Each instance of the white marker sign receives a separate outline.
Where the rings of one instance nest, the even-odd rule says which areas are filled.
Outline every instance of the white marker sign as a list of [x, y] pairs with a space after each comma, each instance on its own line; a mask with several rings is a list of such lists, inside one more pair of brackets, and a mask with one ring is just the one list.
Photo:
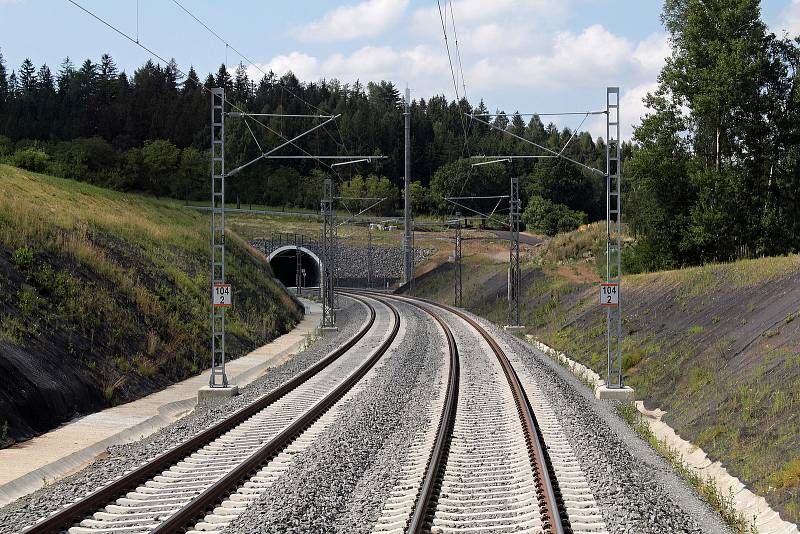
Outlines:
[[215, 307], [225, 307], [223, 308], [231, 307], [232, 303], [232, 292], [230, 284], [217, 284], [212, 287], [213, 305]]
[[600, 306], [619, 306], [619, 289], [618, 284], [601, 284], [600, 289]]

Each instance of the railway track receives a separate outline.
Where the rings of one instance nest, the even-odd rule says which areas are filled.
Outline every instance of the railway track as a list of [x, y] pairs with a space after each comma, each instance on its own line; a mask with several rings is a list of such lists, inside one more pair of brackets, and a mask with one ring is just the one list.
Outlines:
[[[26, 534], [33, 534], [68, 531], [72, 534], [118, 532], [173, 532], [195, 528], [205, 531], [221, 529], [247, 505], [269, 481], [264, 470], [281, 463], [282, 457], [309, 442], [306, 434], [346, 394], [352, 389], [389, 349], [397, 336], [400, 320], [398, 310], [390, 304], [370, 297], [351, 296], [369, 309], [369, 317], [365, 325], [341, 347], [333, 351], [317, 363], [280, 387], [189, 440], [157, 457], [22, 531]], [[372, 302], [379, 302], [388, 311], [380, 319]]]
[[[447, 337], [450, 355], [450, 370], [447, 390], [439, 422], [410, 453], [401, 473], [401, 479], [393, 491], [375, 528], [374, 532], [546, 532], [554, 534], [572, 533], [571, 527], [544, 439], [524, 387], [504, 351], [492, 336], [476, 321], [458, 309], [419, 299], [392, 297], [423, 309], [437, 321]], [[484, 349], [477, 342], [466, 348], [469, 353], [462, 366], [453, 329], [432, 309], [438, 309], [458, 317], [473, 331], [495, 356], [494, 360], [481, 359], [477, 353]], [[564, 474], [575, 465], [563, 463], [568, 460], [559, 456], [557, 462]], [[548, 418], [548, 429], [554, 423]]]
[[24, 530], [24, 534], [67, 531], [73, 534], [165, 532], [219, 533], [253, 503], [290, 467], [293, 457], [308, 448], [327, 426], [336, 422], [342, 398], [362, 387], [355, 387], [389, 349], [399, 332], [401, 317], [390, 299], [419, 309], [435, 320], [447, 343], [447, 386], [433, 398], [427, 432], [412, 445], [374, 532], [478, 532], [605, 533], [605, 526], [580, 469], [554, 415], [534, 382], [516, 372], [505, 350], [483, 326], [460, 310], [421, 299], [349, 291], [343, 293], [368, 308], [368, 319], [353, 337], [300, 375], [205, 431]]

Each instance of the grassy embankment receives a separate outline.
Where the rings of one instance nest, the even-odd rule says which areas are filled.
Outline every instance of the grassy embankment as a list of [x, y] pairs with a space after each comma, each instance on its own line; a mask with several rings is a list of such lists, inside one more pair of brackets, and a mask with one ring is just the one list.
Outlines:
[[[0, 164], [0, 319], [0, 412], [5, 432], [0, 439], [22, 439], [46, 430], [75, 415], [134, 399], [196, 373], [209, 365], [208, 340], [209, 234], [208, 215], [181, 207], [176, 202], [114, 192], [82, 183], [32, 173]], [[269, 267], [234, 233], [228, 235], [226, 274], [234, 289], [234, 307], [227, 315], [227, 346], [229, 357], [241, 355], [287, 331], [300, 319], [300, 312], [274, 282]]]
[[[794, 255], [628, 276], [623, 278], [624, 328], [623, 363], [628, 382], [649, 407], [657, 406], [667, 411], [665, 421], [724, 465], [759, 494], [764, 495], [785, 519], [800, 523], [800, 256]], [[605, 229], [596, 228], [589, 231], [560, 236], [550, 242], [542, 255], [524, 264], [522, 319], [529, 332], [604, 376], [606, 371], [605, 312], [596, 305], [598, 274], [596, 253]], [[464, 306], [496, 322], [505, 324], [505, 262], [479, 254], [464, 254]], [[452, 303], [452, 274], [445, 265], [418, 282], [415, 293], [446, 302]]]

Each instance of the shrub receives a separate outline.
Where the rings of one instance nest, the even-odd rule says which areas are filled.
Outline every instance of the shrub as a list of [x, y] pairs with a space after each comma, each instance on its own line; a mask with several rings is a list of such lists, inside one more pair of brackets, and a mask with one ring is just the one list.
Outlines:
[[586, 222], [587, 218], [586, 213], [570, 209], [565, 205], [553, 202], [540, 196], [533, 196], [523, 214], [523, 220], [529, 229], [551, 236], [564, 232], [573, 231]]
[[23, 245], [15, 250], [10, 261], [23, 272], [28, 272], [32, 266], [33, 260], [33, 251], [27, 246]]
[[44, 151], [38, 148], [31, 147], [17, 150], [12, 158], [12, 165], [34, 172], [44, 172], [48, 169], [49, 157]]

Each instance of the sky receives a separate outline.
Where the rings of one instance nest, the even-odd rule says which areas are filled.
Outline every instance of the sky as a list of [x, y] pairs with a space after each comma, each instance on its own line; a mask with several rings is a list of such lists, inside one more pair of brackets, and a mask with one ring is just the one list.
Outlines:
[[[247, 66], [256, 79], [271, 69], [280, 75], [290, 69], [303, 81], [337, 78], [344, 83], [390, 80], [402, 89], [410, 87], [414, 100], [442, 94], [451, 99], [464, 94], [475, 104], [482, 98], [491, 111], [552, 113], [605, 109], [606, 86], [619, 86], [622, 94], [620, 112], [624, 138], [629, 138], [645, 109], [640, 99], [655, 87], [657, 75], [670, 52], [669, 41], [659, 19], [661, 2], [652, 0], [440, 0], [445, 12], [450, 61], [436, 0], [228, 0], [178, 0], [232, 46], [259, 66]], [[46, 62], [54, 72], [67, 55], [77, 65], [87, 58], [97, 61], [104, 52], [112, 55], [119, 68], [131, 72], [152, 56], [66, 0], [0, 0], [0, 50], [10, 71], [28, 57], [37, 67]], [[244, 60], [169, 0], [74, 0], [136, 39], [163, 57], [174, 58], [183, 71], [193, 65], [202, 78], [225, 62], [231, 67]], [[800, 0], [762, 0], [762, 17], [773, 32], [800, 35]], [[606, 137], [603, 116], [589, 117], [581, 128]], [[561, 127], [578, 128], [583, 117], [571, 115], [553, 119]], [[455, 84], [449, 61], [454, 65]]]

